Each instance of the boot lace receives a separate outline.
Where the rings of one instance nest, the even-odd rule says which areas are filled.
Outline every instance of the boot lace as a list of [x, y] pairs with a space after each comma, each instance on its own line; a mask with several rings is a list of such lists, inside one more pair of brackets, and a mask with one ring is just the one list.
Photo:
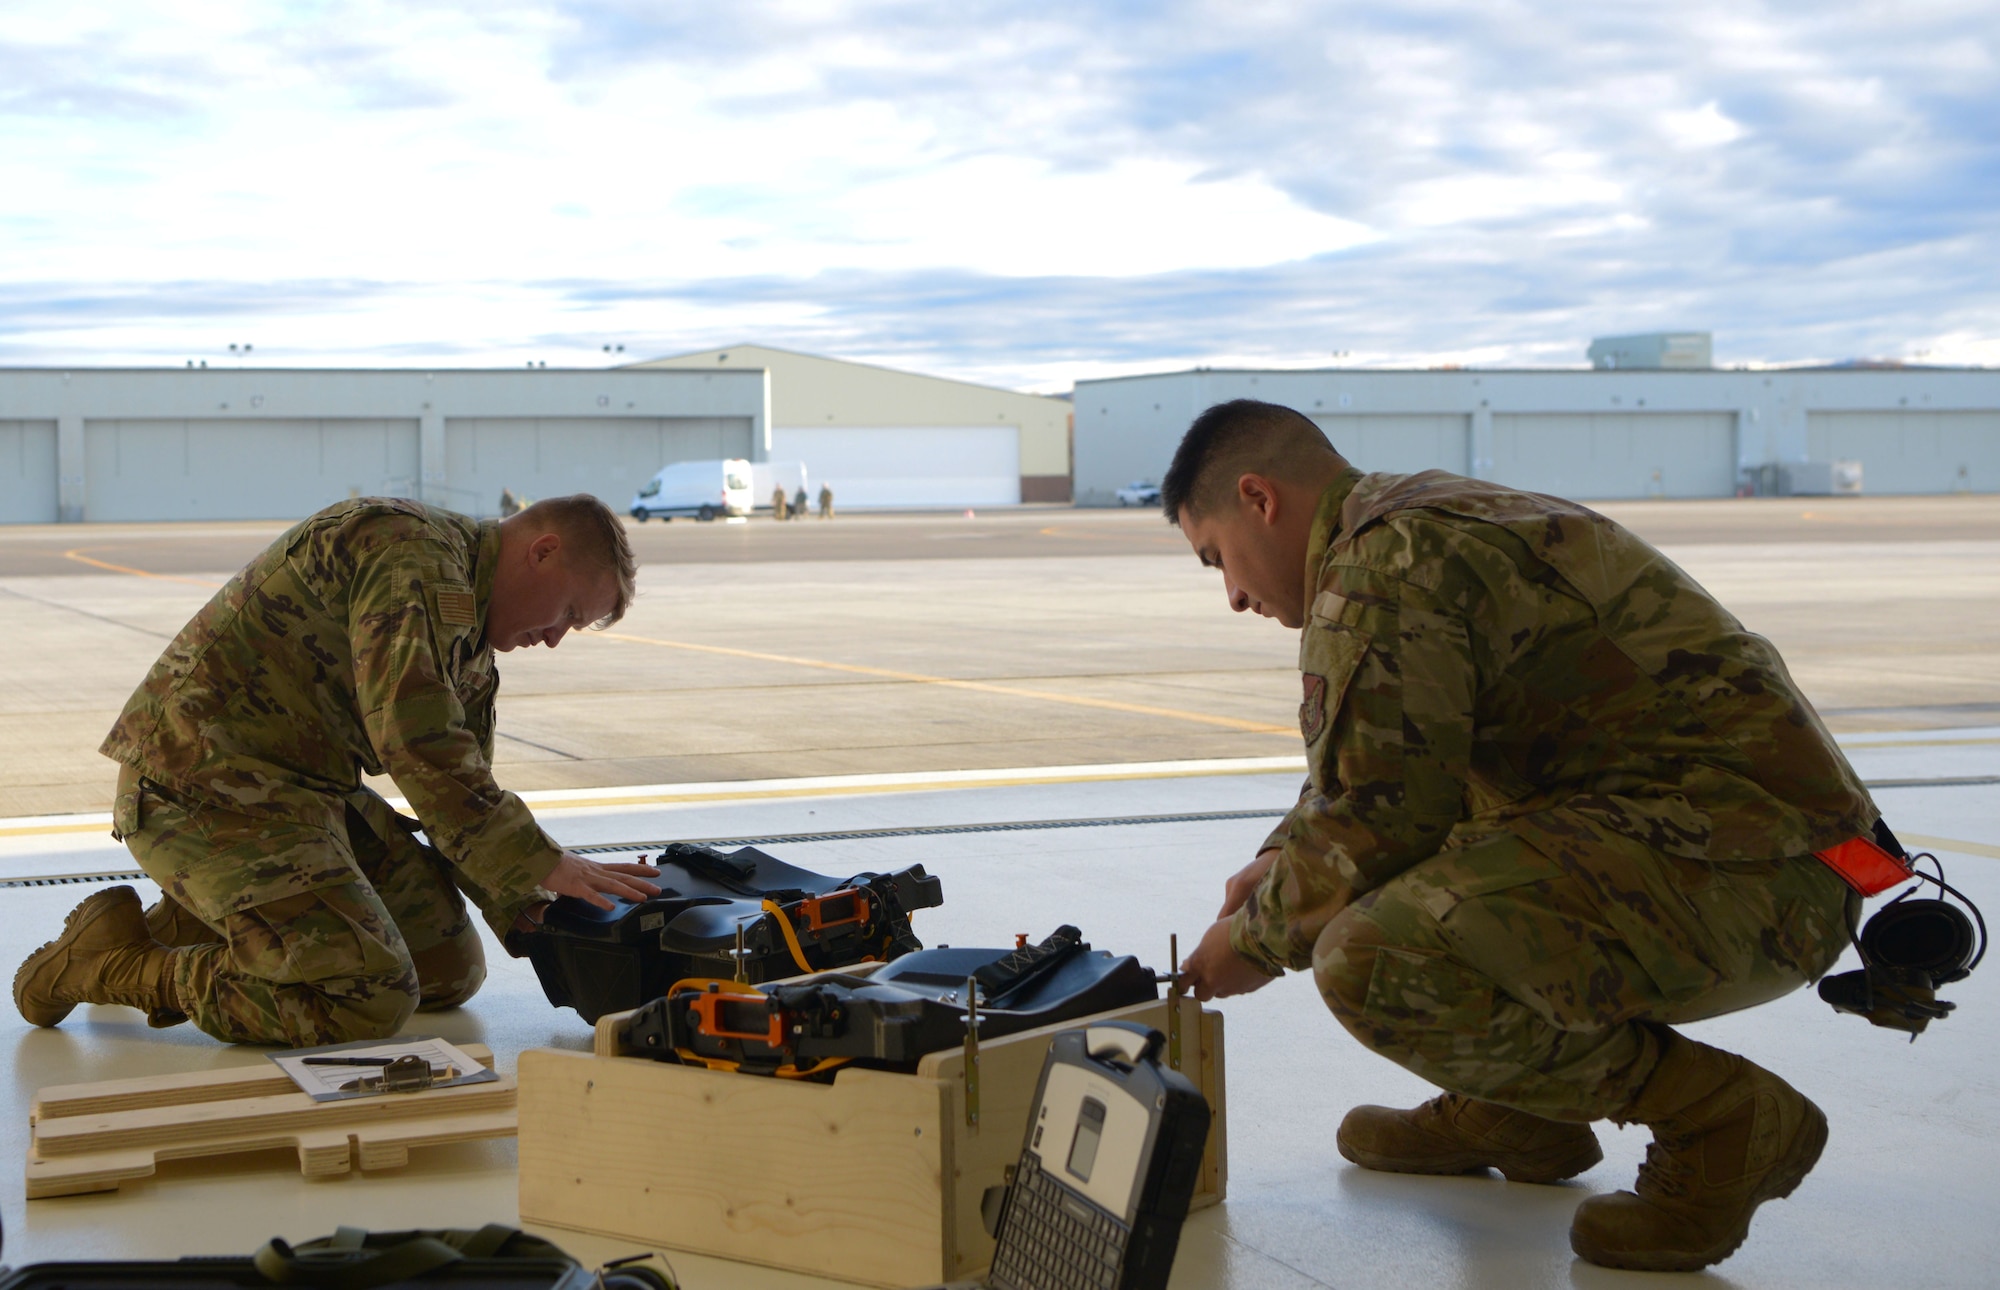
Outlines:
[[1453, 1123], [1460, 1109], [1472, 1100], [1454, 1093], [1446, 1092], [1434, 1097], [1416, 1108], [1418, 1112], [1446, 1123]]
[[1645, 1161], [1639, 1169], [1636, 1191], [1641, 1195], [1652, 1194], [1674, 1199], [1685, 1197], [1696, 1170], [1693, 1162], [1695, 1135], [1671, 1132], [1655, 1127], [1655, 1140], [1647, 1146]]

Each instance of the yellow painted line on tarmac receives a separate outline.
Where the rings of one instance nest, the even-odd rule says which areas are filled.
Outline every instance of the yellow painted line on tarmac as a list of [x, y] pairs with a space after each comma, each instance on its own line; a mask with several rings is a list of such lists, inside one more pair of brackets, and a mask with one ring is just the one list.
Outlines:
[[1942, 850], [2000, 859], [2000, 847], [1958, 839], [1899, 833], [1898, 838], [1905, 846], [1933, 850]]
[[[767, 781], [754, 788], [734, 789], [719, 786], [688, 793], [672, 785], [586, 790], [526, 790], [519, 795], [536, 811], [635, 806], [965, 790], [1006, 787], [1301, 773], [1305, 770], [1304, 757], [1232, 759], [1205, 763], [1140, 763], [1127, 770], [1114, 764], [1084, 768], [1016, 769], [993, 774], [978, 772], [949, 772], [932, 776], [896, 775]], [[112, 820], [108, 812], [64, 817], [22, 817], [25, 823], [0, 822], [0, 838], [109, 832]], [[398, 809], [409, 809], [405, 800], [391, 797], [390, 804]]]
[[41, 836], [89, 833], [108, 833], [111, 826], [109, 816], [100, 819], [81, 822], [53, 824], [39, 824], [24, 826], [0, 826], [0, 838], [8, 837]]
[[1053, 692], [980, 681], [974, 681], [728, 647], [676, 641], [605, 631], [597, 635], [614, 640], [860, 675], [909, 683], [924, 684], [1134, 714], [1167, 718], [1253, 733], [1299, 737], [1296, 728], [1223, 716]]
[[85, 548], [75, 548], [62, 553], [64, 558], [108, 571], [154, 580], [165, 580], [212, 588], [224, 585], [213, 581], [158, 573], [100, 560], [83, 553]]
[[571, 798], [535, 795], [529, 803], [536, 810], [718, 802], [823, 796], [849, 796], [1028, 786], [1284, 773], [1268, 767], [1254, 767], [1200, 771], [1163, 770], [1110, 773], [1037, 775], [1031, 772], [1002, 778], [983, 778], [976, 781], [950, 780], [912, 780], [881, 784], [831, 786], [822, 788], [779, 787], [736, 791], [727, 790], [693, 794], [666, 792], [605, 797]]
[[[1131, 541], [1133, 535], [1122, 531], [1104, 533], [1081, 530], [1055, 525], [1040, 528], [1037, 535], [1057, 537], [1070, 540], [1121, 541]], [[1170, 533], [1153, 533], [1139, 535], [1161, 545], [1185, 547], [1185, 540]]]

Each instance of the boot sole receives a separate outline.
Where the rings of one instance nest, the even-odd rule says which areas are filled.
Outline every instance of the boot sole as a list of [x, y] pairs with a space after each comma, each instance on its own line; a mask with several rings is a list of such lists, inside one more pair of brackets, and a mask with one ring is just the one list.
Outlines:
[[1603, 1159], [1601, 1147], [1593, 1135], [1588, 1141], [1554, 1150], [1503, 1159], [1494, 1153], [1463, 1153], [1456, 1155], [1429, 1157], [1419, 1161], [1359, 1149], [1338, 1135], [1335, 1143], [1340, 1154], [1351, 1162], [1374, 1171], [1441, 1176], [1496, 1170], [1509, 1182], [1547, 1185], [1564, 1181], [1588, 1170]]
[[1574, 1254], [1598, 1266], [1627, 1270], [1675, 1272], [1694, 1272], [1730, 1257], [1747, 1237], [1756, 1209], [1768, 1201], [1788, 1198], [1818, 1162], [1828, 1138], [1828, 1123], [1823, 1112], [1809, 1100], [1805, 1101], [1807, 1114], [1790, 1161], [1772, 1172], [1756, 1192], [1741, 1224], [1721, 1241], [1703, 1251], [1608, 1251], [1596, 1247], [1572, 1228], [1571, 1241]]

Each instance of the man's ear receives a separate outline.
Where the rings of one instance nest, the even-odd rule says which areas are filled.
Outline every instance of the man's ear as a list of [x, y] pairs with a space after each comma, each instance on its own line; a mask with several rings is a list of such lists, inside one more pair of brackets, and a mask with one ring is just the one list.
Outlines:
[[546, 532], [535, 538], [527, 548], [528, 561], [531, 567], [539, 567], [551, 560], [558, 554], [562, 545], [560, 535], [553, 532]]
[[1269, 526], [1277, 522], [1280, 510], [1280, 496], [1276, 485], [1269, 478], [1253, 473], [1244, 473], [1238, 479], [1238, 500], [1243, 507], [1254, 514], [1258, 523]]

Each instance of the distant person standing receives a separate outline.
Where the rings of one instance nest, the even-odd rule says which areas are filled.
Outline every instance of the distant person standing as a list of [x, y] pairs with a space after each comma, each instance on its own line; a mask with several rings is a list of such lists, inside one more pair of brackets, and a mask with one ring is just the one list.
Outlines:
[[834, 496], [833, 492], [828, 484], [823, 483], [818, 495], [819, 519], [826, 520], [832, 518], [834, 513]]
[[791, 502], [792, 512], [792, 518], [801, 519], [808, 513], [808, 496], [803, 481]]
[[788, 505], [786, 493], [780, 482], [774, 489], [772, 496], [772, 504], [774, 519], [780, 521], [787, 519], [788, 515]]
[[528, 504], [526, 500], [512, 493], [510, 488], [503, 487], [499, 502], [499, 511], [502, 518], [510, 517], [525, 509]]

